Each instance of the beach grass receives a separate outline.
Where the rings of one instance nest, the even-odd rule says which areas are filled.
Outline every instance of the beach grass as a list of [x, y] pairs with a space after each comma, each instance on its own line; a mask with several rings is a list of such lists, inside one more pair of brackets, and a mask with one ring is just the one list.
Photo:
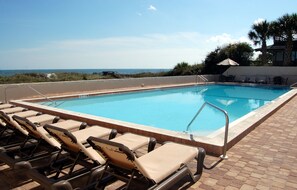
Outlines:
[[90, 74], [82, 73], [68, 72], [64, 72], [62, 73], [52, 73], [48, 74], [40, 73], [31, 73], [17, 74], [10, 76], [0, 76], [0, 84], [22, 83], [44, 82], [49, 82], [68, 81], [89, 80], [109, 79], [120, 78], [134, 78], [149, 77], [153, 77], [168, 76], [167, 72], [153, 73], [148, 72], [148, 73], [126, 74], [111, 73], [111, 74], [104, 75], [101, 73], [94, 73]]

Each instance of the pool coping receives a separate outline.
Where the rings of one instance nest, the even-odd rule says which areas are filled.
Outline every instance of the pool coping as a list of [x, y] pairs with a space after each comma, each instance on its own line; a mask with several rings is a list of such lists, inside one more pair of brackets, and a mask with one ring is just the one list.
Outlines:
[[[220, 155], [223, 153], [224, 129], [220, 129], [208, 136], [193, 136], [193, 135], [180, 132], [176, 132], [168, 130], [147, 126], [121, 121], [85, 114], [50, 107], [33, 103], [35, 102], [45, 100], [44, 98], [33, 98], [31, 99], [13, 100], [11, 103], [46, 113], [57, 115], [63, 118], [78, 120], [86, 122], [90, 125], [100, 125], [104, 127], [112, 128], [117, 130], [121, 133], [130, 132], [147, 136], [155, 137], [158, 142], [171, 141], [190, 145], [203, 147], [208, 154], [216, 155]], [[269, 103], [246, 115], [231, 123], [229, 127], [228, 142], [228, 149], [230, 148], [276, 111], [297, 94], [297, 89], [293, 89]], [[169, 88], [190, 86], [197, 85], [197, 83], [186, 83], [188, 84], [176, 85], [171, 85], [130, 88], [98, 91], [94, 92], [58, 96], [60, 95], [51, 96], [50, 99], [53, 100], [63, 98], [70, 98], [82, 96], [93, 96], [102, 94], [119, 93], [138, 91], [159, 89], [160, 88]], [[204, 83], [199, 83], [198, 85], [203, 85]], [[216, 83], [207, 83], [211, 85]]]

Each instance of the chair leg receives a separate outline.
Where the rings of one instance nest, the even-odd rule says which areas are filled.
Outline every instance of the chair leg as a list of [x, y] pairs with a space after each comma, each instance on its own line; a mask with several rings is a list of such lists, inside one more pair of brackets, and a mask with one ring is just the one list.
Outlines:
[[110, 140], [116, 137], [117, 133], [117, 130], [113, 129], [112, 130], [109, 136], [109, 140]]
[[59, 176], [62, 170], [63, 167], [64, 166], [60, 165], [57, 170], [57, 172], [55, 176], [54, 175], [54, 179], [58, 179]]
[[35, 151], [38, 147], [40, 144], [42, 140], [40, 138], [37, 143], [31, 152], [30, 151], [29, 157], [32, 157], [35, 152]]
[[3, 126], [3, 128], [0, 133], [0, 139], [4, 133], [8, 128], [7, 126]]
[[152, 137], [151, 136], [148, 147], [148, 152], [152, 151], [153, 150], [154, 150], [156, 143], [156, 139]]
[[20, 146], [20, 149], [19, 150], [21, 154], [22, 149], [26, 147], [25, 146], [29, 139], [29, 136], [27, 136]]
[[62, 149], [60, 149], [56, 157], [51, 164], [52, 166], [56, 161], [57, 163], [57, 161], [59, 158], [62, 152]]
[[[57, 169], [57, 172], [55, 176], [54, 175], [54, 179], [58, 179], [59, 176], [62, 171], [63, 167], [62, 163]], [[77, 161], [79, 156], [80, 156], [80, 153], [78, 153], [78, 155], [77, 155], [75, 160], [73, 164], [72, 164], [69, 172], [68, 175], [72, 175], [71, 174], [73, 170], [75, 165], [76, 165], [76, 161]], [[58, 159], [62, 151], [62, 149], [60, 149], [60, 150], [53, 163], [53, 164], [58, 161]], [[53, 166], [52, 168], [54, 168]]]
[[127, 184], [126, 189], [128, 190], [132, 181], [135, 174], [135, 170], [133, 170], [131, 174], [131, 176]]
[[193, 181], [198, 181], [200, 178], [202, 174], [203, 170], [204, 159], [206, 154], [205, 150], [203, 148], [199, 148], [198, 154], [197, 157], [197, 168], [196, 172], [193, 177], [192, 176]]
[[95, 189], [99, 189], [100, 187], [100, 183], [103, 178], [103, 177], [107, 170], [109, 165], [108, 162], [107, 162], [101, 175], [98, 179], [98, 181], [95, 186]]
[[[13, 140], [13, 135], [15, 135], [15, 134], [14, 130], [12, 133], [10, 133], [6, 140], [5, 144], [8, 144], [9, 143], [12, 138]], [[8, 128], [7, 127], [7, 129], [8, 129]], [[1, 133], [1, 135], [2, 135], [2, 134]]]
[[168, 189], [174, 185], [175, 184], [180, 180], [186, 176], [192, 173], [191, 172], [188, 168], [189, 167], [185, 166], [179, 170], [174, 174], [170, 176], [170, 177], [158, 184], [156, 184], [149, 188], [148, 190], [163, 190]]
[[69, 171], [68, 175], [71, 175], [73, 171], [75, 166], [79, 159], [81, 155], [81, 152], [79, 152], [76, 157], [76, 158], [73, 163]]
[[51, 163], [50, 162], [50, 167], [48, 168], [52, 169], [57, 170], [57, 172], [54, 178], [57, 178], [59, 176], [61, 168], [61, 165], [60, 167], [56, 167], [54, 166], [56, 162], [57, 162], [62, 151], [62, 149], [60, 149], [58, 153]]
[[5, 128], [1, 130], [0, 133], [0, 139], [6, 129]]

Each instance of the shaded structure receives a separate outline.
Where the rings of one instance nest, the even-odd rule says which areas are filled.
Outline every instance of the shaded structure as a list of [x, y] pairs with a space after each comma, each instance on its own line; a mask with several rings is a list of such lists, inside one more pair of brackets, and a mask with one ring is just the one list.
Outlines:
[[[267, 47], [267, 51], [272, 54], [272, 61], [273, 65], [277, 66], [281, 66], [284, 65], [285, 53], [286, 47], [286, 43], [287, 43], [283, 38], [279, 37], [274, 37], [273, 40], [274, 43], [272, 45], [268, 46]], [[293, 40], [293, 43], [291, 57], [291, 66], [296, 66], [297, 64], [297, 40], [296, 36]], [[261, 48], [256, 48], [255, 51], [261, 51]]]

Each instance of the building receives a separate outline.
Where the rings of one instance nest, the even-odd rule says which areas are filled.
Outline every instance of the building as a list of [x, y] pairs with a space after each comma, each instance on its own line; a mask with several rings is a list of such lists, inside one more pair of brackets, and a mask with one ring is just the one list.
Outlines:
[[[286, 42], [283, 38], [279, 37], [274, 37], [274, 44], [269, 46], [267, 46], [267, 51], [273, 55], [272, 61], [273, 63], [273, 65], [278, 66], [284, 65], [285, 52]], [[293, 45], [291, 57], [291, 66], [297, 66], [297, 38], [294, 38], [293, 41]], [[255, 50], [260, 52], [261, 48], [259, 48]]]

